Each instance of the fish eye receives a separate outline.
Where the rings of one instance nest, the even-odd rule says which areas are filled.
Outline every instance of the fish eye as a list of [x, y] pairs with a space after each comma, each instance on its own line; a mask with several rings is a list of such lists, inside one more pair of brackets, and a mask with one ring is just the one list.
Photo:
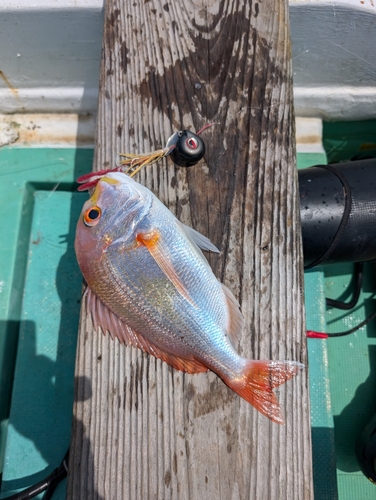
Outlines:
[[91, 227], [95, 226], [99, 221], [101, 216], [101, 209], [97, 206], [95, 206], [90, 208], [84, 213], [83, 217], [83, 221], [86, 226]]

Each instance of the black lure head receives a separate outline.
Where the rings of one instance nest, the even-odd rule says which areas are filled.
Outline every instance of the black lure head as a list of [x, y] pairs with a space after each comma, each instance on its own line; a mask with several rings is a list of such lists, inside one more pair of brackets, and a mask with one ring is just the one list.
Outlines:
[[185, 167], [189, 167], [194, 165], [203, 158], [205, 151], [205, 144], [199, 136], [188, 130], [184, 130], [177, 133], [178, 138], [175, 143], [175, 147], [172, 151], [170, 155], [173, 162], [179, 166]]

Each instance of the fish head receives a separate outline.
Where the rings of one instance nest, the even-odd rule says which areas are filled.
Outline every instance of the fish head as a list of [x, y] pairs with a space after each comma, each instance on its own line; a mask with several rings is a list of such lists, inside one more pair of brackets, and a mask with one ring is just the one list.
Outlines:
[[100, 178], [89, 200], [85, 202], [77, 224], [75, 244], [76, 255], [81, 269], [86, 279], [86, 271], [101, 259], [109, 246], [120, 241], [126, 243], [132, 241], [136, 225], [149, 213], [153, 195], [149, 190], [126, 175], [119, 172], [112, 172]]

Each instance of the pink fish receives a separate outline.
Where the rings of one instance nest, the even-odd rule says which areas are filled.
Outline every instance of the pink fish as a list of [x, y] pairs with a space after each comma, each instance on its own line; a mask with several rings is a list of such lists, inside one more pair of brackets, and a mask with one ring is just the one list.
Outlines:
[[238, 302], [229, 289], [217, 280], [201, 250], [219, 251], [206, 237], [178, 221], [153, 193], [123, 173], [111, 172], [98, 180], [94, 193], [84, 206], [78, 222], [75, 244], [76, 255], [83, 275], [88, 285], [87, 301], [95, 326], [99, 326], [121, 342], [141, 349], [161, 359], [173, 367], [191, 374], [212, 370], [232, 389], [266, 416], [280, 425], [285, 422], [273, 389], [293, 377], [304, 365], [295, 361], [258, 361], [245, 358], [237, 353], [234, 346], [243, 327], [243, 319]]

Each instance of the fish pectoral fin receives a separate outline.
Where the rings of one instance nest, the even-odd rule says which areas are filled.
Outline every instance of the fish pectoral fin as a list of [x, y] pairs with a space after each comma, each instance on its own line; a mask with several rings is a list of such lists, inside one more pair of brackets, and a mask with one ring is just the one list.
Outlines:
[[173, 264], [169, 258], [169, 252], [168, 247], [164, 242], [160, 234], [156, 229], [147, 233], [139, 233], [136, 237], [137, 242], [145, 246], [148, 250], [150, 254], [158, 265], [165, 275], [183, 297], [194, 306], [196, 306], [188, 291], [180, 279]]
[[105, 335], [108, 330], [112, 339], [117, 338], [120, 342], [140, 349], [165, 362], [176, 369], [190, 374], [204, 372], [208, 371], [208, 368], [200, 362], [194, 359], [185, 359], [166, 352], [155, 345], [139, 333], [132, 329], [129, 325], [110, 310], [96, 295], [89, 287], [86, 293], [87, 309], [91, 314], [94, 326], [96, 329], [100, 327]]

